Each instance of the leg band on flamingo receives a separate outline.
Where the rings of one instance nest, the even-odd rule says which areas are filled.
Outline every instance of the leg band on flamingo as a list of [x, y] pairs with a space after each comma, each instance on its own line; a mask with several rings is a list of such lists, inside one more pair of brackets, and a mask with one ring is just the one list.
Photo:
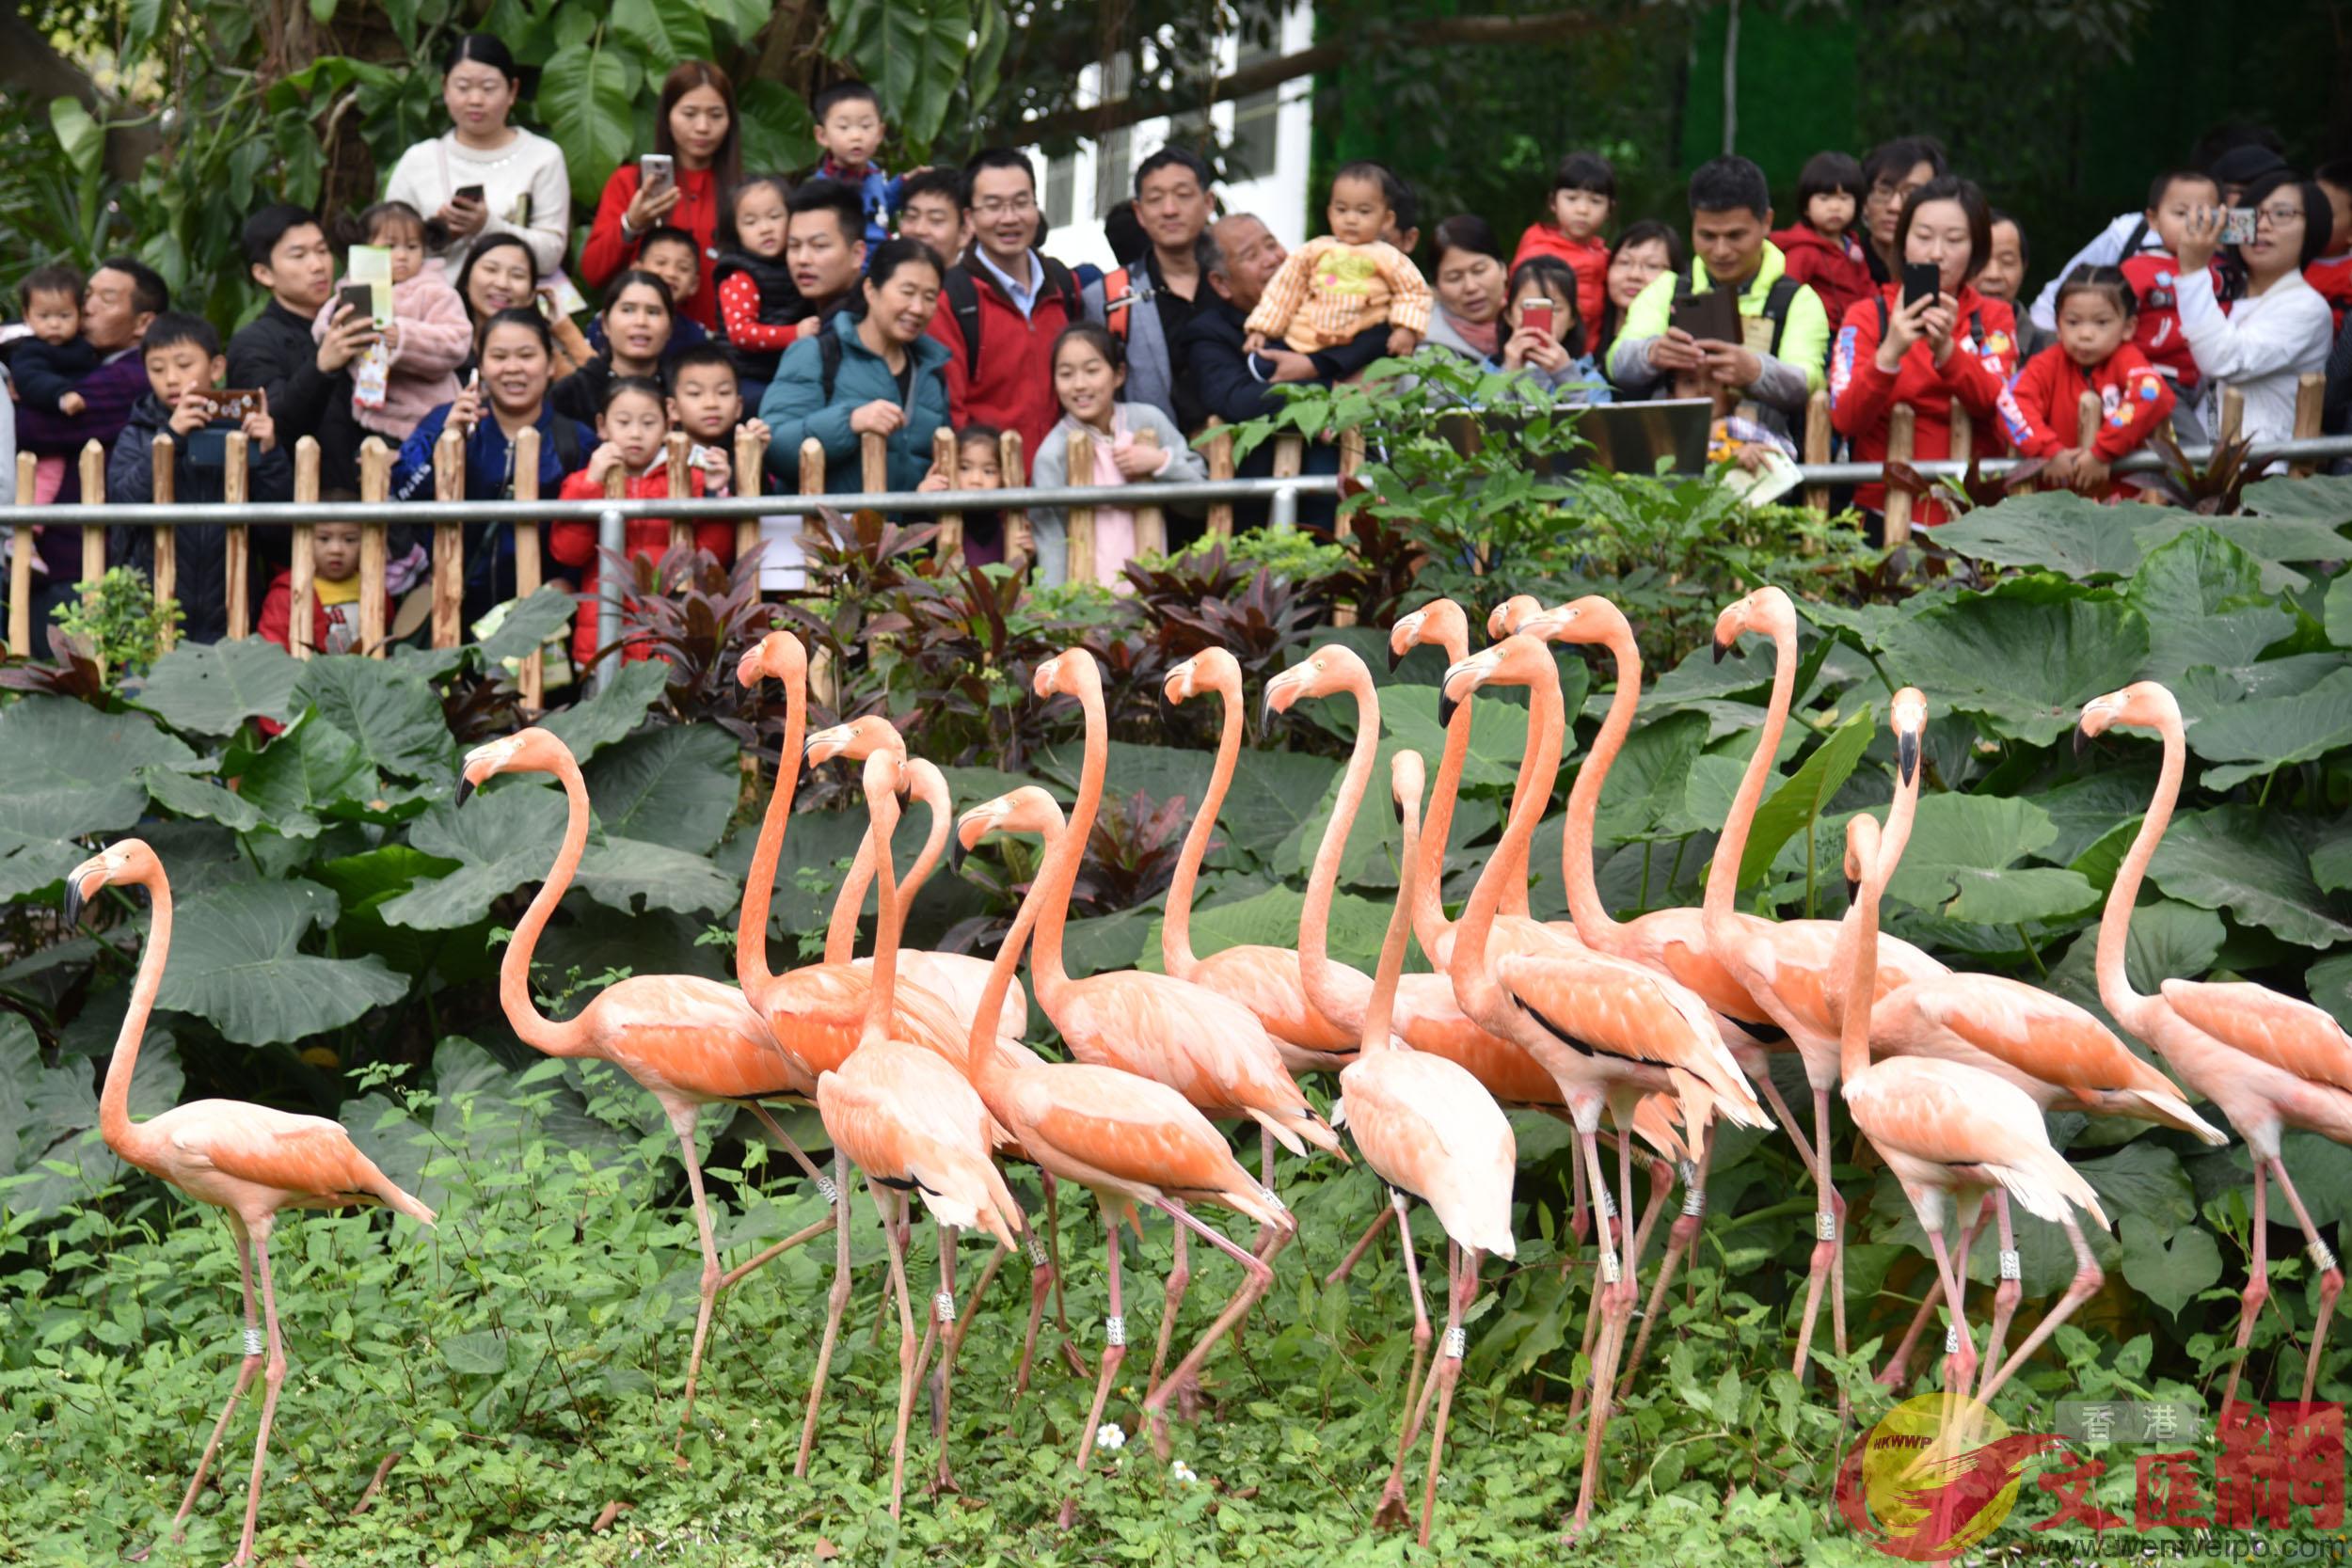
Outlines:
[[1026, 1242], [1028, 1256], [1034, 1268], [1041, 1268], [1048, 1264], [1048, 1257], [1044, 1244], [1035, 1229], [1031, 1228], [1026, 1233]]
[[944, 1324], [953, 1324], [956, 1321], [956, 1303], [952, 1292], [944, 1289], [937, 1292], [934, 1301], [938, 1321]]
[[1448, 1327], [1445, 1333], [1443, 1354], [1447, 1358], [1458, 1361], [1465, 1357], [1467, 1345], [1467, 1331], [1459, 1325]]
[[263, 1354], [265, 1346], [264, 1336], [260, 1329], [248, 1326], [242, 1330], [243, 1354], [248, 1357], [258, 1357]]
[[1835, 1243], [1837, 1239], [1837, 1222], [1836, 1213], [1828, 1210], [1820, 1210], [1816, 1212], [1817, 1242]]
[[819, 1175], [815, 1183], [818, 1194], [829, 1206], [837, 1205], [840, 1197], [839, 1189], [829, 1177]]
[[2336, 1268], [2339, 1264], [2336, 1256], [2324, 1241], [2314, 1240], [2309, 1243], [2308, 1252], [2315, 1271], [2324, 1274]]
[[1947, 1331], [1945, 1352], [1946, 1355], [1957, 1355], [1960, 1351], [1960, 1333], [1957, 1324], [1948, 1324]]
[[1123, 1315], [1107, 1316], [1104, 1322], [1105, 1344], [1110, 1347], [1124, 1347], [1127, 1341]]
[[2022, 1260], [2019, 1251], [2004, 1248], [1998, 1254], [1999, 1279], [2006, 1281], [2022, 1281]]

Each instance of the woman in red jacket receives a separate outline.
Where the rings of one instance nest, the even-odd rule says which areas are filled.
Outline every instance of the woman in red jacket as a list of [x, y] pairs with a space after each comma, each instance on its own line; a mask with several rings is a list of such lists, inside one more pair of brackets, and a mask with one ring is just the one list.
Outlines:
[[[2022, 440], [2026, 433], [2006, 392], [2016, 356], [2014, 319], [2009, 305], [1979, 295], [1972, 282], [1990, 254], [1991, 210], [1973, 182], [1943, 175], [1915, 189], [1902, 206], [1895, 235], [1896, 253], [1906, 264], [1937, 266], [1940, 290], [1905, 305], [1899, 280], [1849, 309], [1833, 347], [1830, 371], [1833, 424], [1850, 441], [1855, 461], [1877, 462], [1887, 456], [1889, 420], [1897, 404], [1909, 404], [1915, 414], [1914, 461], [1935, 461], [1951, 454], [1951, 412], [1957, 404], [1971, 416], [1975, 451], [1987, 456]], [[1883, 538], [1886, 486], [1882, 483], [1860, 486], [1855, 500], [1868, 516], [1872, 538]], [[1913, 519], [1921, 526], [1941, 523], [1949, 514], [1932, 495], [1915, 500]]]
[[643, 188], [640, 164], [625, 162], [608, 180], [580, 258], [580, 277], [590, 293], [602, 289], [617, 275], [636, 263], [642, 239], [651, 229], [667, 224], [693, 234], [699, 252], [700, 285], [681, 305], [682, 311], [707, 328], [715, 328], [715, 293], [712, 282], [719, 203], [739, 179], [739, 122], [732, 81], [719, 66], [701, 60], [685, 60], [673, 69], [662, 85], [656, 119], [656, 151], [673, 159], [672, 182], [650, 192]]
[[[616, 470], [625, 476], [622, 495], [628, 499], [667, 499], [670, 495], [666, 451], [669, 424], [666, 401], [660, 384], [643, 376], [619, 376], [608, 386], [596, 427], [600, 442], [584, 467], [564, 480], [559, 495], [564, 500], [605, 498], [608, 477]], [[573, 658], [583, 667], [593, 660], [600, 643], [595, 600], [598, 589], [597, 526], [592, 522], [555, 522], [548, 531], [548, 552], [559, 562], [577, 569], [580, 588], [586, 600], [575, 618]], [[669, 549], [671, 522], [662, 518], [634, 517], [625, 523], [625, 553], [632, 560], [658, 560]], [[725, 456], [697, 452], [688, 470], [689, 494], [724, 493]], [[725, 563], [732, 562], [735, 529], [727, 520], [712, 520], [694, 525], [695, 546]], [[650, 657], [650, 648], [633, 642], [624, 656], [634, 661]]]

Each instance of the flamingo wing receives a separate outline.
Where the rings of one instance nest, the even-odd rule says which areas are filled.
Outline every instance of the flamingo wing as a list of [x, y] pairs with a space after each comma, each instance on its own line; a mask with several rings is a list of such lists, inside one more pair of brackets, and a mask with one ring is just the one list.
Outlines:
[[2161, 996], [2182, 1019], [2225, 1044], [2303, 1079], [2352, 1091], [2352, 1037], [2324, 1009], [2249, 982], [2199, 982], [2176, 978], [2162, 981]]
[[[1214, 1194], [1269, 1224], [1279, 1209], [1235, 1159], [1224, 1137], [1189, 1101], [1164, 1084], [1113, 1069], [1079, 1064], [1060, 1064], [1013, 1075], [1004, 1097], [1025, 1147], [1057, 1175], [1095, 1188], [1145, 1196], [1155, 1191]], [[1258, 1207], [1235, 1201], [1236, 1194]]]
[[[1303, 1050], [1330, 1053], [1354, 1053], [1360, 1043], [1356, 1034], [1314, 1008], [1306, 996], [1298, 954], [1293, 950], [1246, 943], [1200, 957], [1189, 979], [1246, 1006], [1277, 1040]], [[1352, 966], [1334, 962], [1331, 966], [1336, 984], [1347, 993], [1350, 1006], [1359, 1018], [1371, 1002], [1372, 979]]]
[[1508, 1119], [1493, 1098], [1469, 1072], [1451, 1061], [1412, 1052], [1382, 1051], [1363, 1055], [1340, 1074], [1351, 1130], [1365, 1159], [1389, 1185], [1421, 1198], [1437, 1213], [1449, 1237], [1465, 1245], [1510, 1257], [1516, 1252], [1509, 1223], [1517, 1148]]
[[1506, 992], [1565, 1041], [1629, 1059], [1680, 1069], [1706, 1085], [1729, 1119], [1749, 1127], [1769, 1125], [1752, 1089], [1721, 1038], [1705, 1004], [1696, 995], [1661, 974], [1627, 960], [1588, 951], [1573, 954], [1508, 953], [1495, 962], [1496, 976]]
[[1883, 1154], [1943, 1169], [1980, 1167], [2039, 1217], [2055, 1222], [2062, 1217], [2068, 1201], [2088, 1211], [2102, 1227], [2107, 1224], [2094, 1190], [2052, 1148], [2041, 1112], [2024, 1091], [1981, 1069], [1933, 1058], [1898, 1057], [1873, 1063], [1860, 1074], [1845, 1079], [1842, 1091], [1856, 1123]]
[[1308, 1101], [1282, 1064], [1273, 1040], [1248, 1007], [1206, 988], [1159, 974], [1132, 970], [1108, 973], [1072, 982], [1055, 1023], [1081, 1056], [1165, 1083], [1196, 1105], [1237, 1115], [1259, 1109], [1279, 1117], [1293, 1117], [1308, 1110]]
[[842, 1069], [820, 1077], [817, 1102], [827, 1132], [861, 1169], [885, 1182], [914, 1185], [941, 1223], [964, 1228], [984, 1227], [1009, 1247], [1024, 1221], [989, 1156], [993, 1123], [977, 1093], [954, 1068], [928, 1050], [905, 1042], [885, 1040], [861, 1047]]
[[794, 1055], [781, 1048], [765, 1021], [741, 991], [713, 980], [682, 974], [630, 977], [604, 990], [589, 1005], [582, 1016], [597, 1044], [596, 1053], [649, 1087], [669, 1087], [704, 1100], [747, 1099], [786, 1094], [805, 1096], [814, 1090], [815, 1078]]
[[[751, 1000], [779, 1047], [797, 1062], [812, 1085], [818, 1073], [840, 1067], [860, 1043], [870, 986], [870, 968], [818, 962], [771, 977]], [[960, 1067], [965, 1062], [968, 1037], [948, 1002], [902, 975], [895, 986], [891, 1036], [922, 1045]]]
[[150, 1135], [162, 1138], [170, 1153], [164, 1175], [193, 1191], [210, 1185], [203, 1179], [214, 1176], [283, 1195], [283, 1202], [298, 1206], [373, 1201], [382, 1203], [431, 1224], [434, 1214], [403, 1191], [354, 1144], [347, 1130], [337, 1121], [237, 1101], [206, 1099], [178, 1106], [145, 1124]]

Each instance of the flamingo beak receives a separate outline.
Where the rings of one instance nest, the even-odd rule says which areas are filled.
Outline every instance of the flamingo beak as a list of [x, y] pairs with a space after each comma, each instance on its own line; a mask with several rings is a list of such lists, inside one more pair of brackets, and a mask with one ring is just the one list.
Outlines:
[[2074, 729], [2073, 750], [2075, 758], [2079, 760], [2087, 752], [2093, 737], [2089, 728], [2089, 715], [2087, 711]]
[[75, 875], [66, 879], [66, 892], [64, 905], [64, 920], [68, 927], [79, 927], [86, 901], [79, 876]]
[[1906, 786], [1912, 784], [1916, 777], [1920, 757], [1920, 737], [1916, 732], [1905, 730], [1898, 735], [1898, 756], [1899, 780]]
[[1719, 632], [1712, 641], [1711, 644], [1713, 663], [1720, 664], [1736, 643], [1736, 638], [1727, 639]]
[[1844, 879], [1849, 903], [1851, 904], [1858, 901], [1861, 880], [1858, 877], [1849, 876]]
[[454, 798], [454, 806], [462, 808], [477, 787], [470, 776], [461, 773]]
[[1388, 656], [1388, 669], [1393, 674], [1399, 668], [1410, 649], [1400, 649], [1391, 642]]
[[1441, 688], [1439, 704], [1438, 716], [1441, 728], [1448, 728], [1454, 714], [1460, 705], [1448, 689]]

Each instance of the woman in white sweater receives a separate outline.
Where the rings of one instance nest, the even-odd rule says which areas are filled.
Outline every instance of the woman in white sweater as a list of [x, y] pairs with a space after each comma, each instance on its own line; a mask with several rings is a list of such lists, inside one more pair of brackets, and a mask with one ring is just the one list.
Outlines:
[[442, 258], [450, 276], [458, 274], [471, 243], [487, 234], [508, 233], [519, 237], [531, 251], [541, 278], [560, 271], [569, 241], [571, 195], [564, 154], [555, 143], [507, 122], [519, 92], [520, 78], [508, 47], [495, 36], [472, 33], [460, 39], [450, 59], [442, 91], [453, 129], [438, 137], [408, 147], [393, 168], [385, 199], [403, 201], [447, 226], [452, 240]]
[[2328, 305], [2302, 277], [2302, 269], [2324, 250], [2330, 232], [2330, 208], [2320, 187], [2288, 171], [2278, 171], [2249, 185], [2241, 200], [2257, 214], [2254, 239], [2234, 248], [2248, 274], [2245, 293], [2225, 314], [2215, 294], [2209, 264], [2219, 244], [2223, 214], [2209, 208], [2192, 216], [2178, 252], [2177, 298], [2181, 325], [2203, 379], [2202, 424], [2209, 433], [2218, 428], [2221, 388], [2240, 391], [2246, 404], [2240, 434], [2265, 443], [2291, 438], [2300, 376], [2324, 370], [2331, 343], [2333, 322]]

